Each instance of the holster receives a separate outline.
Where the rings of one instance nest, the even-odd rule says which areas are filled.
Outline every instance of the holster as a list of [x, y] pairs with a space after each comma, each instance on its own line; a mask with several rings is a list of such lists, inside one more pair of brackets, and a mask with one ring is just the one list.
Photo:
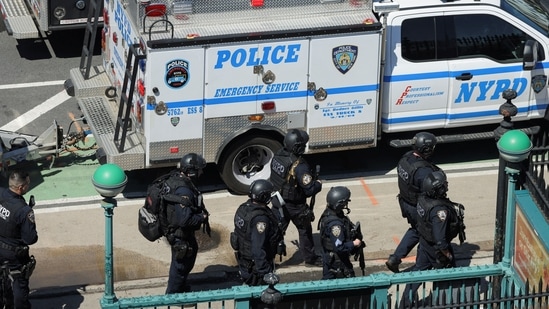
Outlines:
[[181, 241], [179, 244], [173, 245], [173, 247], [175, 251], [175, 255], [176, 261], [181, 262], [186, 258], [187, 258], [191, 257], [194, 253], [194, 249], [191, 247], [187, 241]]

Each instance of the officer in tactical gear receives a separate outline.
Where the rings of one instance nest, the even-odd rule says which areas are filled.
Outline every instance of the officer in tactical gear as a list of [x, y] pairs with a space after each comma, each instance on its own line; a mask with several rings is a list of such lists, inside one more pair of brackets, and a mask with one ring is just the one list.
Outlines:
[[182, 157], [179, 164], [179, 176], [182, 180], [178, 187], [176, 187], [173, 194], [181, 198], [179, 203], [168, 202], [166, 207], [168, 223], [168, 232], [165, 237], [171, 246], [171, 262], [167, 287], [166, 294], [186, 292], [190, 290], [186, 283], [188, 275], [194, 267], [198, 250], [198, 245], [195, 233], [208, 218], [209, 215], [205, 209], [201, 193], [196, 186], [196, 183], [206, 165], [206, 162], [203, 157], [195, 153], [189, 153]]
[[273, 184], [267, 180], [260, 179], [254, 181], [250, 187], [248, 201], [240, 205], [235, 213], [234, 220], [235, 229], [231, 236], [231, 245], [235, 252], [239, 268], [239, 273], [243, 282], [250, 286], [266, 284], [263, 280], [265, 275], [274, 271], [274, 259], [277, 252], [277, 246], [282, 240], [283, 235], [279, 223], [278, 219], [273, 212], [268, 206], [274, 189]]
[[[420, 236], [416, 263], [412, 270], [421, 270], [447, 268], [455, 267], [454, 252], [450, 242], [459, 235], [462, 225], [455, 209], [455, 203], [451, 202], [446, 196], [448, 189], [447, 177], [443, 171], [437, 170], [426, 176], [423, 182], [423, 193], [418, 197], [417, 210], [417, 230]], [[420, 284], [411, 284], [406, 286], [403, 295], [404, 306], [407, 307], [414, 301], [410, 298], [410, 290], [415, 294]]]
[[350, 257], [357, 250], [361, 249], [365, 246], [362, 240], [352, 233], [354, 225], [347, 215], [350, 211], [348, 207], [350, 201], [351, 192], [347, 187], [341, 186], [337, 186], [330, 189], [326, 197], [327, 205], [319, 220], [318, 227], [320, 231], [320, 235], [323, 252], [322, 258], [323, 262], [323, 275], [322, 279], [330, 279], [346, 277], [355, 277], [354, 269]]
[[271, 162], [271, 173], [270, 180], [273, 184], [276, 191], [279, 191], [285, 202], [285, 207], [283, 208], [284, 220], [284, 230], [285, 232], [289, 224], [289, 220], [296, 226], [299, 236], [299, 250], [302, 254], [306, 266], [322, 266], [321, 258], [315, 253], [311, 222], [315, 219], [313, 210], [307, 204], [307, 198], [315, 196], [322, 188], [322, 182], [316, 178], [307, 162], [301, 157], [305, 150], [309, 137], [305, 131], [297, 129], [291, 129], [287, 133], [284, 139], [284, 146], [274, 156]]
[[413, 248], [417, 245], [419, 238], [416, 228], [417, 215], [416, 206], [424, 178], [430, 173], [441, 169], [430, 161], [436, 145], [436, 138], [432, 133], [426, 132], [419, 132], [414, 136], [413, 141], [412, 150], [405, 153], [399, 161], [397, 168], [399, 193], [397, 197], [401, 211], [402, 217], [407, 219], [410, 226], [406, 232], [392, 255], [391, 254], [385, 264], [393, 272], [398, 273], [401, 259], [407, 256]]
[[35, 263], [34, 256], [29, 256], [29, 246], [37, 242], [38, 238], [34, 213], [32, 207], [34, 203], [31, 195], [30, 206], [22, 196], [28, 192], [30, 184], [30, 178], [28, 173], [23, 171], [12, 171], [9, 176], [8, 184], [9, 188], [0, 188], [0, 261], [1, 265], [5, 265], [9, 268], [12, 291], [12, 295], [2, 295], [0, 302], [7, 302], [0, 305], [1, 308], [32, 308], [29, 299], [29, 279], [34, 269]]

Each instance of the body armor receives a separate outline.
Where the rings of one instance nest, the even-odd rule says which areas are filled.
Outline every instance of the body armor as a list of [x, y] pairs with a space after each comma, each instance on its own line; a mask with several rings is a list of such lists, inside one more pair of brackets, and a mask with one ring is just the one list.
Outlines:
[[326, 208], [321, 216], [319, 220], [318, 227], [321, 233], [321, 245], [326, 251], [333, 252], [335, 248], [333, 243], [331, 242], [330, 237], [325, 231], [326, 227], [331, 226], [331, 223], [335, 221], [339, 221], [340, 225], [342, 225], [343, 229], [341, 232], [346, 236], [345, 239], [349, 238], [351, 234], [352, 224], [347, 216], [339, 217], [335, 211], [329, 208]]
[[274, 156], [271, 162], [271, 175], [270, 179], [274, 186], [274, 191], [279, 191], [284, 200], [288, 202], [301, 203], [307, 199], [298, 184], [293, 171], [300, 162], [301, 158], [297, 158], [292, 154], [284, 150]]
[[433, 236], [432, 222], [430, 220], [430, 212], [434, 206], [443, 206], [448, 210], [446, 237], [449, 242], [459, 234], [460, 228], [460, 223], [455, 211], [454, 205], [450, 200], [442, 198], [434, 199], [424, 196], [420, 196], [417, 206], [418, 216], [418, 220], [417, 229], [421, 236], [431, 244], [435, 244], [436, 242]]
[[430, 167], [434, 170], [440, 170], [436, 166], [421, 158], [417, 158], [413, 155], [413, 151], [408, 151], [399, 162], [397, 167], [398, 177], [399, 196], [407, 202], [412, 205], [416, 205], [418, 200], [418, 196], [420, 192], [420, 188], [413, 183], [415, 173], [419, 168], [426, 167]]
[[278, 227], [278, 220], [269, 208], [248, 202], [239, 206], [236, 212], [234, 219], [235, 228], [233, 237], [231, 237], [231, 245], [234, 250], [238, 251], [243, 258], [248, 260], [252, 260], [252, 252], [251, 235], [252, 229], [251, 222], [256, 216], [263, 215], [269, 218], [270, 230], [271, 235], [268, 235], [270, 249], [269, 247], [270, 253], [274, 256], [279, 243], [283, 238], [282, 232]]

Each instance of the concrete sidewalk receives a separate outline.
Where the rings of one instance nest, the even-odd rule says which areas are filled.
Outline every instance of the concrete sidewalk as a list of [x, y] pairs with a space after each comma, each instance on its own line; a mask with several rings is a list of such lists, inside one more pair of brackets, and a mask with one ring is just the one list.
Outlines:
[[[103, 294], [104, 270], [105, 217], [98, 201], [93, 199], [82, 199], [79, 205], [72, 206], [36, 208], [36, 216], [40, 240], [30, 248], [39, 263], [31, 279], [32, 301], [35, 308], [99, 308], [99, 301]], [[143, 203], [142, 199], [121, 199], [114, 211], [114, 267], [115, 291], [118, 298], [164, 294], [170, 259], [170, 247], [163, 241], [149, 242], [139, 234], [137, 227], [137, 212]], [[352, 220], [361, 222], [366, 243], [365, 254], [367, 274], [386, 270], [384, 263], [408, 227], [406, 220], [401, 217], [396, 198], [397, 191], [396, 176], [390, 175], [384, 177], [357, 179], [341, 182], [324, 182], [324, 188], [317, 198], [316, 213], [317, 219], [325, 206], [325, 195], [331, 186], [340, 185], [348, 186], [352, 192], [350, 207], [352, 211], [349, 215]], [[492, 263], [497, 175], [495, 170], [479, 172], [464, 172], [458, 167], [452, 171], [444, 167], [447, 172], [450, 186], [449, 198], [465, 205], [465, 217], [467, 242], [457, 248], [457, 258], [461, 264], [479, 265]], [[210, 280], [217, 282], [227, 281], [236, 271], [236, 262], [228, 241], [230, 232], [233, 228], [233, 216], [237, 206], [247, 200], [246, 196], [234, 196], [227, 193], [205, 194], [205, 203], [211, 214], [212, 237], [208, 238], [198, 230], [200, 249], [196, 265], [189, 279], [191, 285]], [[309, 268], [304, 266], [295, 244], [298, 238], [296, 228], [290, 225], [285, 239], [289, 253], [280, 263], [278, 270], [282, 282], [289, 282], [292, 275], [299, 273], [304, 280], [319, 280], [321, 268]], [[414, 264], [414, 252], [401, 268]], [[319, 244], [317, 229], [314, 221], [315, 243]], [[356, 261], [356, 274], [361, 274]]]

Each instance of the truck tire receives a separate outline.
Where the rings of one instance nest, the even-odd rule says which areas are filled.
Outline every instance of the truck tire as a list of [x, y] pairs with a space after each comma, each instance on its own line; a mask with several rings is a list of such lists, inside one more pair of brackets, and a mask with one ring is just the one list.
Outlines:
[[226, 149], [219, 166], [221, 177], [230, 191], [235, 194], [248, 194], [250, 184], [255, 180], [260, 179], [269, 179], [271, 171], [270, 168], [270, 162], [276, 151], [282, 147], [281, 143], [270, 138], [264, 137], [254, 137], [250, 139], [241, 139], [234, 142]]

